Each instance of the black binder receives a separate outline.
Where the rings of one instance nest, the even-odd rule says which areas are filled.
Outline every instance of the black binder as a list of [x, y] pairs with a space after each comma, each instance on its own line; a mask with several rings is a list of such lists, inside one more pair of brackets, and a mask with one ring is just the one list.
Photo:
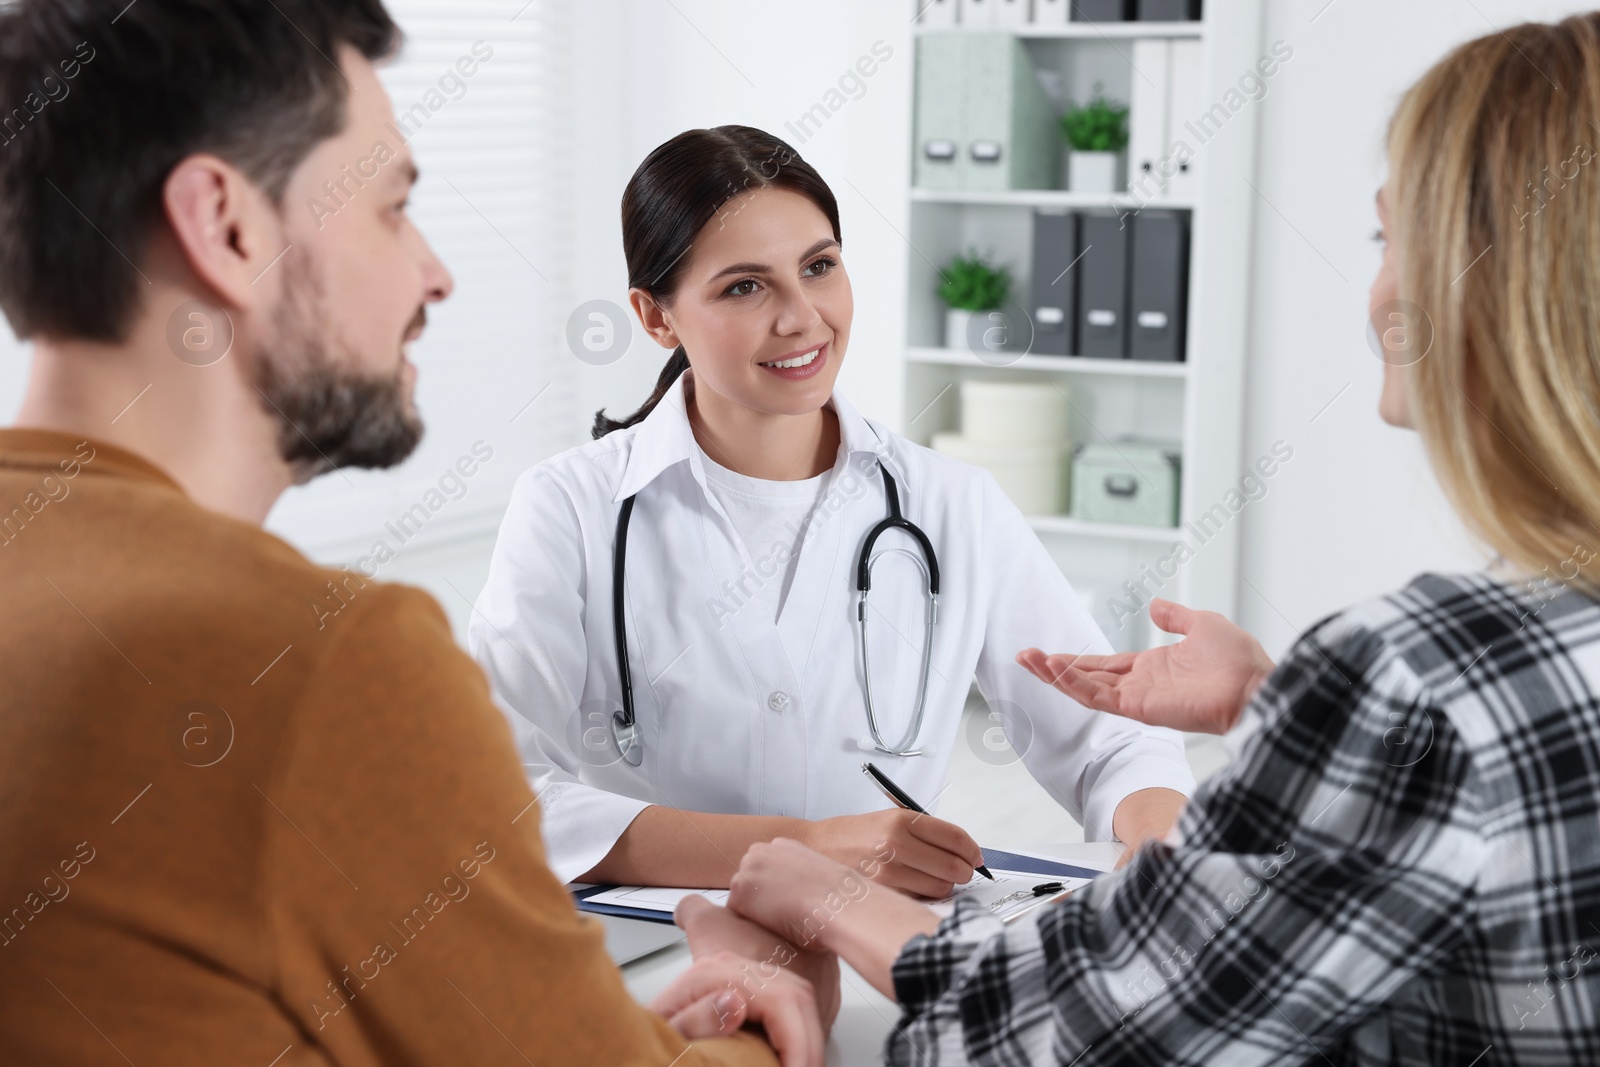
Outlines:
[[1145, 210], [1132, 218], [1131, 292], [1129, 321], [1130, 331], [1129, 356], [1137, 360], [1177, 362], [1184, 359], [1185, 346], [1188, 276], [1188, 218], [1185, 212]]
[[1035, 211], [1033, 218], [1033, 242], [1031, 276], [1033, 335], [1032, 353], [1044, 355], [1073, 355], [1077, 321], [1076, 301], [1080, 264], [1075, 264], [1080, 252], [1078, 237], [1078, 216], [1074, 214], [1051, 214]]
[[1192, 21], [1201, 19], [1201, 0], [1137, 0], [1137, 20], [1142, 21]]
[[1074, 273], [1079, 273], [1078, 354], [1085, 357], [1112, 359], [1125, 358], [1127, 353], [1127, 313], [1129, 274], [1129, 229], [1118, 214], [1083, 214], [1081, 223], [1082, 257]]
[[1133, 0], [1069, 0], [1071, 21], [1100, 22], [1128, 21], [1132, 19], [1133, 7]]

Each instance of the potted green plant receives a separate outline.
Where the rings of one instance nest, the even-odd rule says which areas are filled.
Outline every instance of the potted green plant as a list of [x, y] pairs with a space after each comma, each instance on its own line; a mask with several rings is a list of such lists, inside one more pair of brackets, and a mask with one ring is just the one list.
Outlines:
[[969, 347], [976, 351], [975, 345], [991, 352], [1003, 351], [1006, 341], [1004, 328], [985, 330], [979, 338], [971, 339], [970, 327], [973, 314], [999, 311], [1009, 298], [1012, 281], [1010, 270], [974, 250], [956, 255], [942, 270], [937, 294], [946, 306], [945, 345], [949, 348]]
[[1125, 180], [1121, 172], [1122, 153], [1128, 142], [1128, 106], [1105, 97], [1102, 84], [1097, 83], [1091, 100], [1085, 105], [1071, 105], [1059, 121], [1068, 152], [1067, 167], [1068, 189], [1079, 192], [1112, 193], [1122, 189]]

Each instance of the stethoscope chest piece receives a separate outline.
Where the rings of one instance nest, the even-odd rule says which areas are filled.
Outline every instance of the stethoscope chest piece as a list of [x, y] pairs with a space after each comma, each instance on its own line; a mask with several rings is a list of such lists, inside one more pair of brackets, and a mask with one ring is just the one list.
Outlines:
[[642, 761], [643, 747], [636, 721], [629, 721], [629, 717], [621, 709], [613, 712], [611, 726], [613, 735], [623, 759], [631, 766], [640, 766]]

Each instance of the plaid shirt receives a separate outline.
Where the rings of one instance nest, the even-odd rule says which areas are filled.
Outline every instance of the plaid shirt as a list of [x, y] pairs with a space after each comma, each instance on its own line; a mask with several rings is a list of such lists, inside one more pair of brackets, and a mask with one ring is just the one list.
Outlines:
[[1231, 766], [1201, 787], [1167, 843], [1147, 846], [1125, 870], [1105, 876], [1066, 901], [1008, 927], [965, 902], [930, 936], [909, 941], [892, 972], [904, 1015], [888, 1042], [887, 1060], [895, 1065], [1370, 1064], [1600, 1064], [1600, 604], [1551, 580], [1534, 591], [1481, 576], [1426, 576], [1396, 594], [1330, 618], [1301, 638], [1246, 711], [1257, 728]]

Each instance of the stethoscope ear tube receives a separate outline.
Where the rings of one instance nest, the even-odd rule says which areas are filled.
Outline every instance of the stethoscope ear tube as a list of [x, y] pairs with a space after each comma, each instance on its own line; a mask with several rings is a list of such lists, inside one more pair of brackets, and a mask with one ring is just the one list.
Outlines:
[[870, 566], [872, 549], [880, 535], [891, 528], [903, 529], [917, 540], [927, 564], [929, 593], [934, 597], [938, 595], [940, 587], [939, 569], [936, 555], [930, 540], [922, 530], [903, 516], [900, 506], [897, 485], [892, 476], [880, 464], [880, 469], [885, 486], [889, 515], [874, 526], [865, 539], [857, 564], [857, 590], [863, 594], [871, 588]]
[[611, 725], [614, 738], [624, 759], [632, 766], [639, 766], [642, 760], [643, 746], [638, 732], [631, 686], [631, 672], [626, 646], [624, 613], [627, 533], [636, 496], [631, 496], [623, 501], [619, 513], [614, 544], [613, 625], [622, 701], [622, 710], [614, 711]]

